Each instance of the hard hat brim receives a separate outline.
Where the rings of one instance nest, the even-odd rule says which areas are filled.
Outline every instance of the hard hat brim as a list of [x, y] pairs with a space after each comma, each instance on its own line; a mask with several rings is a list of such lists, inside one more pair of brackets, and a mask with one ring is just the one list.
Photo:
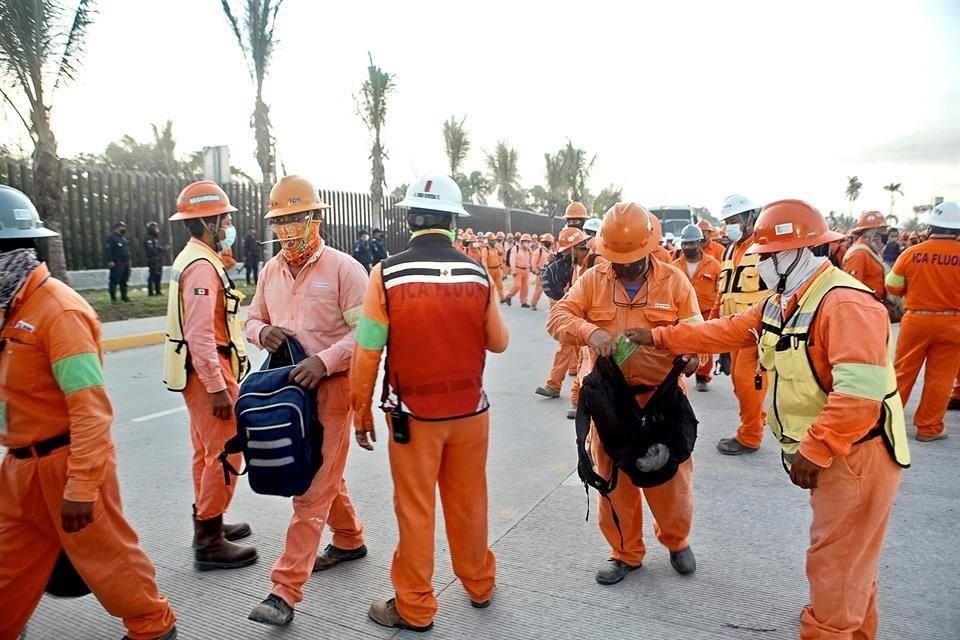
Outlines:
[[652, 242], [647, 245], [628, 252], [621, 252], [613, 251], [605, 245], [602, 239], [602, 235], [598, 234], [594, 239], [596, 252], [613, 264], [630, 264], [648, 256], [652, 253], [654, 246], [658, 243]]
[[10, 229], [0, 230], [0, 240], [7, 239], [37, 239], [55, 237], [61, 234], [45, 227], [40, 227], [31, 229]]
[[232, 206], [224, 207], [218, 212], [177, 212], [168, 218], [169, 221], [174, 221], [194, 219], [207, 218], [237, 212], [237, 208]]
[[746, 250], [746, 255], [774, 253], [794, 249], [807, 248], [822, 245], [842, 240], [846, 237], [840, 233], [832, 231], [828, 231], [812, 239], [799, 239], [792, 237], [777, 241], [764, 244], [755, 243]]
[[318, 210], [326, 210], [332, 207], [328, 204], [321, 201], [306, 204], [310, 206], [298, 205], [277, 208], [269, 210], [265, 215], [263, 219], [272, 219]]
[[444, 213], [448, 213], [462, 217], [472, 217], [461, 204], [455, 204], [416, 198], [406, 198], [395, 205], [397, 208], [406, 209], [419, 209]]

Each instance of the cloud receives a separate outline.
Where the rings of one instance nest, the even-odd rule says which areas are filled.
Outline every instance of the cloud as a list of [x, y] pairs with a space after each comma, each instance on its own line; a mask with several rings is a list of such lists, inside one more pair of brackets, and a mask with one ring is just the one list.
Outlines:
[[952, 123], [946, 122], [872, 145], [852, 155], [849, 159], [856, 162], [873, 163], [932, 164], [951, 164], [960, 165], [960, 115]]

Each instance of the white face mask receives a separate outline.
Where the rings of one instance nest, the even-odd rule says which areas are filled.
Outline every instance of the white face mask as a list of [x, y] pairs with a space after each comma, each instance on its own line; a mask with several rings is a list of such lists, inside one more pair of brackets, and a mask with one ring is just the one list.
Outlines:
[[732, 224], [726, 224], [726, 233], [728, 238], [733, 242], [738, 242], [743, 236], [742, 227], [739, 223]]
[[762, 280], [767, 288], [781, 294], [781, 303], [785, 304], [809, 279], [828, 258], [814, 256], [808, 248], [785, 250], [765, 257], [758, 264], [757, 268]]

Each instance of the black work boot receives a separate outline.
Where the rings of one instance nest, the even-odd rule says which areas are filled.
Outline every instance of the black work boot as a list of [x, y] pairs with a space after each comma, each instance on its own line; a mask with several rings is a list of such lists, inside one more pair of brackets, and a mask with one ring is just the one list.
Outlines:
[[681, 575], [689, 575], [695, 572], [696, 568], [696, 560], [691, 548], [689, 547], [676, 552], [670, 551], [670, 561], [673, 568]]
[[294, 609], [281, 598], [273, 594], [271, 594], [260, 604], [252, 610], [248, 617], [249, 620], [264, 624], [276, 626], [282, 626], [287, 624], [294, 618]]
[[604, 585], [613, 585], [623, 580], [628, 573], [640, 567], [638, 566], [632, 566], [615, 559], [609, 559], [596, 573], [595, 578], [598, 583]]
[[195, 519], [195, 535], [194, 539], [195, 553], [195, 567], [200, 570], [240, 568], [255, 563], [258, 557], [257, 550], [251, 546], [242, 546], [228, 541], [224, 538], [222, 516], [206, 520]]
[[363, 558], [367, 555], [367, 547], [364, 545], [352, 550], [341, 549], [329, 544], [325, 549], [323, 553], [316, 557], [313, 571], [315, 572], [327, 570], [341, 563], [356, 560]]
[[[178, 634], [176, 626], [174, 626], [167, 632], [163, 635], [154, 640], [177, 640]], [[124, 636], [122, 640], [130, 640], [129, 636]]]
[[723, 438], [717, 443], [717, 450], [726, 455], [738, 455], [757, 452], [759, 448], [748, 447], [742, 444], [735, 438]]

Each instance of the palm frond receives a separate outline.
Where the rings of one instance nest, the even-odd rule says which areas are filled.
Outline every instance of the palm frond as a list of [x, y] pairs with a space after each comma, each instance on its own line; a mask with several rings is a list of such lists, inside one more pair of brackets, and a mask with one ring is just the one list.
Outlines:
[[63, 50], [55, 79], [54, 90], [60, 85], [62, 81], [71, 81], [75, 79], [80, 59], [84, 52], [85, 41], [88, 29], [92, 23], [95, 10], [94, 4], [95, 0], [80, 0], [74, 14]]

